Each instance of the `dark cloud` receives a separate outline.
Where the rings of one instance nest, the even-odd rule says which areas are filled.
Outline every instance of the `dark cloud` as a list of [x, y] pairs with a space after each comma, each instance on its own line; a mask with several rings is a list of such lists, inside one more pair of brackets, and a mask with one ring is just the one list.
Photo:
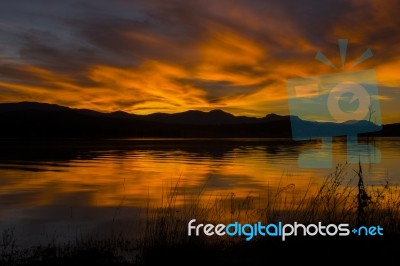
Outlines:
[[[3, 4], [4, 10], [10, 9], [14, 13], [21, 9], [21, 18], [13, 19], [31, 33], [27, 39], [16, 44], [23, 59], [55, 67], [63, 64], [67, 67], [83, 69], [85, 64], [99, 61], [105, 64], [113, 64], [132, 65], [148, 58], [163, 60], [185, 60], [196, 59], [195, 46], [208, 34], [218, 29], [212, 27], [226, 27], [263, 44], [276, 55], [287, 56], [289, 52], [281, 47], [281, 38], [295, 42], [297, 36], [289, 36], [281, 27], [291, 27], [294, 35], [302, 36], [311, 43], [326, 50], [331, 49], [331, 44], [339, 38], [351, 38], [346, 30], [356, 35], [367, 33], [362, 39], [364, 45], [368, 43], [372, 46], [398, 38], [398, 17], [394, 12], [399, 4], [393, 1], [388, 4], [377, 4], [373, 1], [358, 5], [351, 1], [338, 0], [322, 1], [220, 1], [206, 5], [200, 1], [115, 1], [111, 4], [105, 1], [82, 1], [63, 5], [58, 8], [49, 1], [27, 2], [18, 6], [10, 3]], [[336, 28], [345, 29], [343, 36], [331, 31]], [[393, 21], [388, 25], [387, 20]], [[388, 17], [383, 17], [382, 12]]]
[[219, 102], [223, 103], [224, 99], [228, 97], [237, 97], [258, 91], [262, 87], [266, 85], [264, 83], [253, 85], [239, 86], [232, 83], [228, 81], [218, 81], [195, 79], [179, 79], [178, 82], [183, 85], [192, 85], [203, 90], [207, 93], [206, 98], [209, 102], [213, 103], [217, 103]]
[[[264, 105], [276, 108], [275, 99], [281, 102], [285, 95], [285, 82], [287, 78], [322, 74], [331, 70], [313, 59], [319, 49], [335, 64], [341, 64], [336, 40], [344, 38], [349, 40], [347, 63], [353, 61], [370, 47], [375, 56], [359, 67], [385, 69], [398, 63], [400, 18], [397, 14], [400, 4], [393, 0], [388, 1], [336, 0], [314, 1], [310, 0], [302, 1], [287, 0], [273, 1], [258, 0], [248, 1], [243, 0], [201, 1], [169, 1], [143, 0], [137, 1], [119, 0], [110, 2], [105, 0], [65, 1], [22, 1], [4, 1], [0, 3], [0, 52], [2, 57], [0, 64], [2, 88], [7, 89], [7, 82], [47, 88], [52, 86], [61, 92], [66, 88], [73, 87], [76, 92], [82, 86], [82, 98], [89, 99], [106, 92], [106, 99], [93, 99], [91, 103], [101, 109], [111, 100], [113, 109], [145, 110], [172, 110], [176, 107], [190, 109], [228, 106], [233, 110], [249, 111], [254, 108], [265, 114], [267, 110], [258, 110]], [[57, 102], [56, 96], [39, 94], [48, 101]], [[394, 75], [390, 74], [389, 82], [391, 87], [395, 87]], [[77, 97], [66, 97], [62, 101], [71, 102], [76, 101]], [[95, 89], [99, 91], [86, 96], [86, 91]], [[161, 108], [154, 109], [154, 105], [165, 101]], [[62, 79], [62, 86], [50, 83]], [[9, 89], [16, 91], [21, 90], [11, 84]], [[33, 101], [38, 94], [29, 92]], [[51, 79], [45, 77], [44, 70], [49, 72]], [[123, 99], [126, 93], [134, 96]], [[28, 91], [25, 87], [19, 95]], [[10, 100], [11, 96], [0, 100]]]

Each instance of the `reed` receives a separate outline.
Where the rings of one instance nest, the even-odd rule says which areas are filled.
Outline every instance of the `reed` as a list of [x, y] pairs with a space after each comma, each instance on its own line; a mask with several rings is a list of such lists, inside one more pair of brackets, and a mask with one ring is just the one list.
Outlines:
[[[78, 238], [72, 243], [46, 245], [23, 250], [17, 249], [12, 229], [6, 230], [2, 233], [2, 240], [0, 244], [0, 265], [81, 265], [80, 263], [95, 263], [99, 265], [147, 265], [158, 264], [164, 260], [181, 258], [184, 264], [186, 256], [198, 256], [200, 260], [204, 254], [210, 254], [219, 260], [219, 264], [235, 264], [231, 261], [224, 261], [228, 256], [241, 260], [240, 254], [245, 241], [242, 237], [193, 236], [189, 237], [187, 233], [187, 223], [194, 218], [200, 223], [229, 223], [235, 221], [246, 223], [258, 222], [273, 223], [280, 221], [287, 223], [299, 222], [305, 224], [318, 222], [329, 223], [348, 223], [353, 226], [360, 225], [379, 225], [385, 229], [385, 235], [392, 237], [398, 242], [400, 229], [400, 188], [388, 181], [381, 186], [365, 185], [361, 163], [357, 171], [350, 170], [348, 163], [337, 166], [316, 191], [309, 188], [302, 192], [297, 191], [294, 184], [284, 185], [268, 189], [266, 197], [262, 198], [252, 192], [244, 197], [238, 197], [233, 193], [214, 195], [206, 194], [206, 184], [194, 195], [184, 194], [181, 179], [166, 189], [161, 198], [161, 204], [154, 206], [149, 202], [143, 213], [144, 227], [141, 236], [128, 236], [121, 234], [112, 235], [108, 240], [87, 236]], [[282, 244], [274, 240], [260, 237], [253, 239], [249, 250], [264, 250], [266, 245], [273, 249], [279, 248]]]

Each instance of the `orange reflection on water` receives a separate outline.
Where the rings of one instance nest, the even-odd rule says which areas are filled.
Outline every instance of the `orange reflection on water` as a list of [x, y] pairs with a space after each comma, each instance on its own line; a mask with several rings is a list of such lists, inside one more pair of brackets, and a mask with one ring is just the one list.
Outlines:
[[[266, 204], [268, 197], [280, 192], [288, 202], [300, 198], [307, 192], [311, 196], [334, 169], [300, 169], [297, 165], [297, 155], [304, 149], [315, 148], [319, 143], [310, 144], [306, 147], [292, 147], [288, 144], [270, 145], [229, 145], [205, 146], [210, 144], [203, 143], [199, 145], [165, 146], [141, 146], [126, 150], [111, 149], [87, 152], [72, 156], [70, 160], [65, 159], [57, 161], [22, 161], [12, 160], [0, 163], [0, 171], [2, 178], [2, 185], [0, 191], [0, 199], [4, 209], [23, 208], [49, 205], [74, 206], [111, 207], [119, 206], [147, 208], [149, 201], [153, 207], [159, 205], [172, 195], [176, 198], [174, 204], [181, 205], [188, 199], [201, 195], [201, 199], [208, 200], [213, 197], [227, 197], [232, 194], [237, 199], [249, 197], [255, 197], [260, 205]], [[389, 142], [384, 148], [383, 165], [365, 165], [366, 183], [382, 185], [389, 175], [385, 167], [389, 167], [391, 171], [395, 169], [395, 163], [398, 157], [393, 144]], [[333, 152], [337, 160], [345, 161], [345, 145], [339, 143]], [[353, 169], [348, 168], [348, 178], [354, 177]]]

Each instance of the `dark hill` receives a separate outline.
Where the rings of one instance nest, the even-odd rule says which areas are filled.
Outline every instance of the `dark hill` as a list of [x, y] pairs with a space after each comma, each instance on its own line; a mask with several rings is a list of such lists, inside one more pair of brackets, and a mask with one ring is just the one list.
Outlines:
[[[172, 138], [260, 138], [275, 137], [288, 138], [292, 137], [291, 123], [298, 123], [306, 129], [305, 138], [312, 138], [313, 134], [317, 137], [322, 134], [328, 136], [333, 128], [337, 131], [338, 127], [345, 134], [356, 131], [358, 132], [367, 125], [368, 121], [362, 121], [357, 124], [351, 123], [336, 124], [332, 123], [321, 123], [301, 120], [297, 117], [283, 116], [275, 114], [269, 114], [262, 118], [235, 116], [220, 110], [215, 110], [207, 112], [197, 111], [189, 111], [173, 114], [158, 113], [149, 115], [136, 115], [123, 112], [103, 113], [86, 109], [74, 109], [57, 105], [28, 102], [10, 103], [0, 104], [0, 122], [1, 126], [0, 137], [7, 138], [147, 138], [151, 137]], [[372, 134], [382, 136], [400, 136], [400, 124], [383, 125], [383, 130]], [[304, 132], [296, 132], [301, 137]]]
[[12, 104], [0, 104], [0, 120], [1, 126], [0, 137], [15, 138], [131, 138], [135, 137], [142, 138], [154, 137], [177, 138], [250, 137], [290, 137], [290, 121], [286, 119], [268, 122], [263, 122], [257, 118], [252, 118], [257, 123], [240, 123], [235, 116], [220, 110], [208, 112], [192, 111], [176, 114], [159, 114], [144, 116], [130, 114], [122, 112], [104, 113], [82, 109], [73, 109], [56, 105], [23, 102]]

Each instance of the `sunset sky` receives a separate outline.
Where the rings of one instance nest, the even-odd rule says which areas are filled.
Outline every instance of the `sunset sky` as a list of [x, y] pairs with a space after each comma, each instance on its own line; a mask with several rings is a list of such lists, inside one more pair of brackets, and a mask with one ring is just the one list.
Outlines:
[[[79, 1], [21, 0], [15, 1], [5, 0], [0, 2], [0, 102], [34, 101], [58, 104], [75, 108], [86, 108], [107, 112], [119, 110], [140, 114], [159, 112], [175, 113], [192, 109], [205, 111], [218, 108], [237, 115], [264, 116], [269, 113], [288, 114], [286, 83], [287, 79], [370, 69], [376, 69], [380, 96], [383, 123], [400, 122], [400, 53], [400, 2], [395, 0], [383, 1], [354, 0], [306, 1], [287, 0], [273, 1], [235, 1], [227, 0], [217, 1], [93, 0]], [[336, 70], [315, 60], [315, 54], [320, 50], [337, 66], [341, 66], [337, 39], [348, 39], [346, 63], [349, 67], [367, 48], [371, 48], [374, 56], [356, 67]]]

